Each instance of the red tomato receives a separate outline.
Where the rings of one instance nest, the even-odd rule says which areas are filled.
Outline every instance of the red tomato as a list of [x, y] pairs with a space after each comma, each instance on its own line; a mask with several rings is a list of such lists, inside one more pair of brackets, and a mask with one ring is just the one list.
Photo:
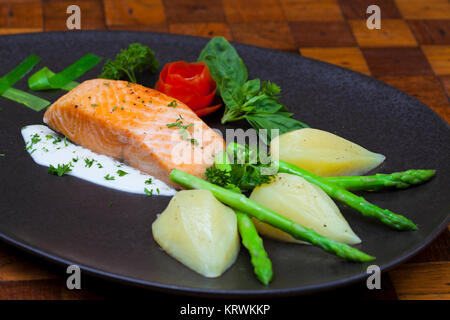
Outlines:
[[188, 63], [184, 61], [176, 61], [165, 65], [159, 76], [159, 79], [155, 87], [159, 91], [181, 101], [191, 108], [195, 112], [200, 116], [208, 114], [218, 109], [220, 105], [212, 107], [210, 106], [215, 96], [216, 90], [216, 84], [209, 71], [208, 67], [204, 62], [192, 63]]

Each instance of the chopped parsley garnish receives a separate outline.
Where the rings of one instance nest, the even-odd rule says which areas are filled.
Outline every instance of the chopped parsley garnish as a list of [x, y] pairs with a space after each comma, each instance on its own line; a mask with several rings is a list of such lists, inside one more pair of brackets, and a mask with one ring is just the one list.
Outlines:
[[105, 176], [104, 177], [105, 180], [110, 180], [108, 181], [112, 180], [115, 180], [115, 177], [113, 176], [111, 176], [108, 174]]
[[55, 137], [53, 136], [48, 134], [45, 136], [47, 140], [52, 139]]
[[36, 144], [37, 142], [41, 141], [40, 136], [37, 134], [35, 134], [33, 135], [31, 140], [32, 144]]
[[6, 155], [2, 153], [1, 155], [0, 153], [0, 157], [4, 157]]
[[104, 85], [109, 87], [110, 83], [104, 83]]
[[78, 162], [79, 158], [78, 157], [76, 158], [72, 158], [73, 163], [74, 162]]
[[151, 185], [152, 183], [152, 178], [149, 178], [149, 179], [145, 181], [146, 186], [147, 185]]
[[71, 168], [72, 164], [71, 163], [67, 164], [58, 164], [57, 168], [52, 165], [49, 166], [48, 173], [51, 174], [56, 175], [61, 177], [71, 171], [72, 171]]
[[91, 104], [92, 107], [98, 107], [98, 104]]
[[144, 193], [145, 191], [146, 195], [151, 196], [153, 195], [153, 190], [149, 190], [146, 188], [144, 188]]
[[168, 105], [168, 107], [172, 107], [176, 108], [177, 107], [177, 103], [176, 100], [171, 101]]
[[183, 125], [182, 119], [180, 115], [180, 118], [177, 119], [176, 122], [167, 124], [166, 125], [168, 128], [177, 127], [184, 129], [186, 129], [185, 130], [194, 125], [193, 123], [187, 125]]
[[122, 105], [121, 110], [124, 110], [124, 107]]
[[67, 148], [68, 144], [67, 141], [67, 137], [65, 135], [64, 140], [64, 144]]
[[102, 168], [104, 167], [100, 164], [102, 163], [97, 162], [97, 167], [101, 169]]
[[126, 175], [129, 173], [122, 170], [117, 170], [117, 174], [121, 177]]
[[117, 109], [117, 106], [116, 106], [110, 111], [113, 112]]
[[91, 159], [87, 158], [85, 160], [85, 167], [91, 168], [92, 164], [94, 163], [95, 159]]
[[56, 144], [62, 141], [63, 140], [59, 137], [54, 137], [53, 145], [54, 144]]
[[27, 146], [25, 150], [28, 150], [32, 148], [33, 146], [34, 145], [40, 141], [41, 141], [40, 136], [37, 134], [33, 134], [35, 135], [31, 136], [31, 141], [29, 142], [30, 144], [31, 145]]
[[[189, 132], [186, 130], [189, 128], [195, 125], [193, 124], [195, 123], [191, 123], [187, 125], [183, 125], [183, 121], [182, 120], [183, 118], [180, 114], [179, 117], [176, 121], [177, 122], [167, 124], [165, 125], [169, 128], [175, 128], [173, 127], [180, 128], [180, 129], [178, 132], [181, 136], [183, 140], [188, 140]], [[198, 145], [198, 141], [196, 139], [190, 138], [189, 141], [194, 145]]]
[[160, 191], [158, 187], [156, 190], [159, 195], [160, 193]]

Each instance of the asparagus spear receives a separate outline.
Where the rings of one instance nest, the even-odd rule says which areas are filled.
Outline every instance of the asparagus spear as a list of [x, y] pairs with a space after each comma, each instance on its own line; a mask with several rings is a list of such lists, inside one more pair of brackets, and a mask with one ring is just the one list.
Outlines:
[[352, 176], [330, 177], [325, 178], [326, 180], [335, 184], [345, 189], [355, 191], [377, 191], [388, 188], [404, 189], [412, 186], [426, 182], [434, 176], [436, 170], [408, 170], [401, 172], [397, 172], [389, 174], [377, 174], [370, 176]]
[[[244, 213], [243, 212], [235, 211], [237, 217], [239, 233], [240, 233], [243, 245], [249, 252], [252, 264], [254, 268], [254, 273], [261, 282], [266, 285], [271, 281], [273, 275], [272, 264], [265, 249], [264, 250], [263, 242], [256, 229], [251, 218]], [[229, 172], [231, 171], [230, 162], [227, 153], [222, 151], [216, 154], [214, 163], [215, 167], [221, 170]], [[240, 189], [233, 185], [228, 185], [226, 188], [240, 193]]]
[[418, 230], [417, 226], [410, 220], [403, 216], [394, 213], [386, 209], [380, 208], [370, 203], [365, 199], [354, 194], [333, 183], [322, 177], [316, 175], [289, 163], [279, 160], [278, 163], [278, 171], [297, 175], [318, 186], [323, 190], [331, 197], [361, 212], [363, 216], [373, 217], [379, 219], [380, 221], [393, 228], [401, 230]]
[[244, 195], [226, 189], [210, 183], [204, 180], [177, 169], [173, 169], [170, 174], [170, 179], [174, 182], [188, 188], [210, 190], [217, 199], [235, 209], [241, 211], [273, 226], [291, 235], [296, 239], [308, 242], [340, 257], [352, 261], [365, 262], [374, 260], [374, 257], [358, 250], [347, 245], [320, 235], [313, 230], [300, 225], [257, 203], [249, 199]]
[[242, 240], [243, 245], [247, 248], [251, 258], [251, 262], [254, 268], [254, 272], [257, 277], [263, 284], [267, 285], [271, 280], [273, 276], [272, 264], [263, 246], [263, 242], [256, 229], [251, 219], [248, 215], [244, 213], [239, 211], [235, 211], [236, 215], [237, 215], [238, 227]]

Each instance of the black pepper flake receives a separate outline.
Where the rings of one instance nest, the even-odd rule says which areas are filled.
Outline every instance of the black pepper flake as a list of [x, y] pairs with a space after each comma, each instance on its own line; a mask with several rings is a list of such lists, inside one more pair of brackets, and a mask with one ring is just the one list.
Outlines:
[[78, 108], [78, 105], [75, 105], [74, 108]]

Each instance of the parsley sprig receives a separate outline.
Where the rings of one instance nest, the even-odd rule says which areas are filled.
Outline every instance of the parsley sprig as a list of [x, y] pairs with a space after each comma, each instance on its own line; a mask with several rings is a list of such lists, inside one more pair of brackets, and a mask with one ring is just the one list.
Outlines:
[[149, 69], [152, 73], [156, 72], [160, 62], [155, 57], [155, 53], [150, 48], [139, 43], [133, 43], [126, 49], [122, 49], [119, 54], [117, 54], [114, 60], [107, 60], [103, 68], [103, 73], [98, 76], [101, 78], [118, 80], [128, 78], [131, 82], [136, 83], [136, 73], [140, 73], [147, 69]]
[[236, 189], [236, 191], [246, 191], [251, 190], [257, 186], [270, 182], [275, 175], [262, 174], [262, 169], [270, 166], [270, 164], [263, 164], [259, 158], [259, 152], [256, 150], [252, 150], [246, 146], [239, 145], [234, 143], [228, 145], [227, 152], [218, 153], [215, 158], [215, 162], [214, 166], [207, 168], [205, 174], [208, 181], [214, 184], [230, 189]]

